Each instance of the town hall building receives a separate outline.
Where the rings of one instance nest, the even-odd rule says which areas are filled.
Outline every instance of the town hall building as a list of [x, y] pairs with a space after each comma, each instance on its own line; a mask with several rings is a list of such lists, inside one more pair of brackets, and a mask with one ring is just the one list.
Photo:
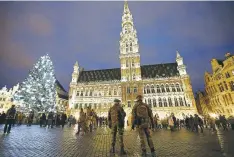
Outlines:
[[72, 114], [78, 117], [80, 108], [85, 108], [89, 106], [94, 109], [95, 109], [98, 116], [106, 116], [109, 109], [113, 104], [115, 98], [120, 99], [127, 114], [131, 113], [132, 108], [135, 102], [136, 96], [140, 94], [144, 96], [144, 101], [150, 106], [154, 114], [158, 114], [159, 118], [164, 118], [173, 113], [178, 117], [182, 118], [188, 115], [192, 115], [197, 113], [195, 102], [189, 75], [187, 74], [186, 67], [183, 62], [183, 59], [177, 50], [175, 61], [174, 63], [157, 64], [147, 65], [141, 65], [139, 47], [136, 28], [134, 28], [133, 17], [129, 9], [127, 1], [124, 1], [124, 11], [122, 17], [122, 30], [120, 34], [119, 51], [120, 68], [109, 69], [91, 70], [87, 71], [80, 67], [77, 61], [74, 66], [74, 70], [72, 74], [72, 78], [69, 89], [69, 107]]

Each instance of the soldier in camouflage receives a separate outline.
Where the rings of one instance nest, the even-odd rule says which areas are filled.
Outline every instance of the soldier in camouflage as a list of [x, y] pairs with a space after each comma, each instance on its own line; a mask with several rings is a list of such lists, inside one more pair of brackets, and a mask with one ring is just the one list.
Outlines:
[[124, 149], [123, 139], [124, 125], [124, 119], [126, 115], [126, 114], [120, 104], [120, 100], [116, 99], [114, 101], [114, 105], [109, 109], [108, 116], [108, 120], [109, 128], [111, 129], [112, 137], [112, 145], [111, 152], [114, 153], [115, 153], [115, 150], [116, 136], [118, 130], [119, 137], [120, 149], [121, 147], [120, 153], [121, 155], [125, 155], [126, 153]]
[[144, 138], [144, 134], [146, 135], [147, 141], [149, 146], [151, 150], [152, 157], [156, 157], [156, 155], [152, 139], [151, 138], [149, 127], [149, 126], [151, 122], [152, 128], [153, 129], [154, 129], [153, 116], [152, 111], [147, 104], [143, 103], [142, 101], [143, 97], [140, 95], [139, 94], [136, 98], [136, 103], [132, 111], [132, 128], [134, 131], [135, 125], [137, 126], [137, 130], [139, 134], [141, 146], [142, 152], [142, 156], [145, 157], [146, 157], [146, 148]]

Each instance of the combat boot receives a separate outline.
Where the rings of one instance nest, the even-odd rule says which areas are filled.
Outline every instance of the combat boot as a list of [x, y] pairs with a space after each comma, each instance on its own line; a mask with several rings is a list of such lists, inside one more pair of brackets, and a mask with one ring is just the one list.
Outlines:
[[147, 157], [146, 150], [142, 150], [142, 157]]
[[124, 151], [124, 147], [121, 147], [120, 151], [120, 155], [126, 155], [127, 154], [125, 150]]
[[115, 153], [115, 148], [114, 144], [111, 148], [110, 152], [113, 153]]
[[153, 147], [151, 150], [151, 155], [152, 157], [156, 157], [155, 149]]

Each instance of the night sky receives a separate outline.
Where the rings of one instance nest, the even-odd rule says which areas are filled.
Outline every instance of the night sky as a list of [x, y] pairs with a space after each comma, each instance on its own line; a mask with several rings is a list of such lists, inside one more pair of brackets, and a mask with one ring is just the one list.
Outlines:
[[[0, 2], [0, 88], [3, 86], [11, 87], [19, 82], [21, 82], [27, 77], [28, 72], [39, 57], [48, 53], [53, 61], [57, 78], [66, 89], [68, 88], [75, 61], [87, 70], [113, 68], [120, 67], [119, 58], [119, 43], [121, 27], [121, 19], [124, 2], [117, 2]], [[234, 55], [234, 2], [129, 2], [129, 8], [133, 15], [135, 25], [139, 41], [141, 58], [141, 64], [155, 64], [175, 62], [176, 56], [176, 50], [178, 49], [187, 66], [187, 70], [191, 77], [194, 92], [199, 89], [204, 89], [204, 71], [212, 72], [210, 62], [212, 58], [224, 59], [225, 52], [230, 52]]]

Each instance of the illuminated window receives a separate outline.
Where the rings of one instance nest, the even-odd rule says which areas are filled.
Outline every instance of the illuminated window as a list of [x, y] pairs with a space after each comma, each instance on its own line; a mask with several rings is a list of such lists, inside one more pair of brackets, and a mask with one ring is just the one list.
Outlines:
[[155, 93], [154, 85], [151, 85], [151, 92], [154, 93]]
[[158, 97], [159, 107], [162, 107], [162, 100], [163, 99], [159, 98]]
[[133, 76], [133, 80], [137, 79], [136, 78], [134, 73]]
[[114, 91], [114, 95], [117, 95], [117, 92], [115, 88]]
[[177, 92], [181, 92], [179, 84], [176, 84], [176, 86]]
[[174, 98], [175, 106], [179, 106], [178, 103], [178, 102], [177, 98]]
[[148, 104], [150, 108], [152, 107], [152, 103], [150, 97], [148, 100]]
[[147, 94], [150, 93], [150, 88], [151, 87], [147, 86]]
[[128, 60], [126, 60], [126, 67], [130, 66], [129, 65]]
[[127, 93], [128, 93], [132, 92], [130, 91], [130, 87], [127, 87]]
[[132, 48], [132, 43], [130, 43], [130, 51], [131, 53], [133, 49]]
[[128, 101], [128, 107], [131, 107], [131, 101]]
[[170, 85], [166, 84], [166, 91], [169, 92], [170, 92], [169, 86]]
[[164, 107], [168, 107], [166, 98], [163, 99]]
[[134, 93], [137, 93], [137, 87], [134, 87]]
[[170, 97], [168, 99], [169, 107], [172, 107], [172, 101]]
[[184, 106], [183, 101], [181, 97], [179, 97], [180, 106]]
[[135, 63], [134, 65], [134, 59], [132, 59], [132, 65], [134, 68]]
[[156, 107], [156, 99], [154, 97], [153, 102], [153, 106]]
[[161, 89], [164, 94], [165, 90], [164, 85], [161, 85]]
[[161, 93], [159, 85], [156, 86], [157, 89], [157, 93]]
[[174, 85], [175, 84], [171, 84], [172, 92], [176, 92]]
[[77, 96], [79, 96], [80, 92], [78, 90], [77, 92]]
[[130, 51], [129, 50], [129, 46], [127, 42], [126, 44], [126, 52]]

